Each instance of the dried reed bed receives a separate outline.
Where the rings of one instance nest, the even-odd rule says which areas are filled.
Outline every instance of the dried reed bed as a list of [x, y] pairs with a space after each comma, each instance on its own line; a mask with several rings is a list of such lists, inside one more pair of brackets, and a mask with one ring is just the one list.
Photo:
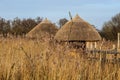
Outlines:
[[118, 64], [117, 66], [114, 64], [104, 64], [103, 68], [101, 64], [99, 61], [89, 61], [82, 56], [83, 54], [81, 50], [79, 51], [73, 50], [75, 49], [70, 49], [65, 45], [61, 45], [54, 43], [50, 44], [50, 39], [36, 40], [31, 40], [18, 38], [14, 39], [6, 39], [2, 38], [4, 39], [0, 39], [0, 80], [101, 80], [99, 79], [106, 80], [116, 80], [116, 79], [120, 80], [120, 69]]

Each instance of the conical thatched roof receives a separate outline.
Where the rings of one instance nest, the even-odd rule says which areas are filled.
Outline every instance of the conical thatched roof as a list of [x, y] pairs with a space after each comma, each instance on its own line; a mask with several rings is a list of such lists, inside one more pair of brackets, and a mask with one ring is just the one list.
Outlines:
[[52, 24], [47, 18], [33, 28], [30, 32], [28, 32], [26, 36], [32, 38], [40, 38], [45, 36], [52, 35], [54, 36], [56, 33], [58, 29], [56, 28], [55, 24]]
[[77, 15], [72, 19], [72, 20], [68, 22], [64, 25], [63, 24], [63, 28], [62, 26], [61, 29], [56, 33], [55, 38], [56, 40], [61, 41], [96, 41], [101, 40], [101, 38], [99, 34], [96, 30], [96, 29], [92, 27], [94, 26], [92, 26], [87, 22], [85, 21]]

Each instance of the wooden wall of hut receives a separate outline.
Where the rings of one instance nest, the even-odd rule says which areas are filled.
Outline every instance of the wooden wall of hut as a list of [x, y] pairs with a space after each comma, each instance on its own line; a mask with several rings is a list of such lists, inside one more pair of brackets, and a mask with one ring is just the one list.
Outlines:
[[86, 42], [86, 48], [89, 49], [96, 49], [97, 47], [97, 42]]

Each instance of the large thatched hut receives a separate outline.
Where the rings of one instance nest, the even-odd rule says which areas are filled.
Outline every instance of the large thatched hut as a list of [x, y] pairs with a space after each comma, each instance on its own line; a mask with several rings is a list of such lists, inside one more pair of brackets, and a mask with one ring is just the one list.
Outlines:
[[58, 30], [56, 26], [54, 25], [56, 24], [51, 23], [51, 20], [50, 22], [47, 18], [33, 28], [30, 32], [28, 32], [26, 36], [30, 38], [37, 38], [37, 39], [45, 37], [51, 37], [55, 35]]
[[78, 45], [78, 41], [80, 43], [86, 43], [88, 48], [88, 45], [89, 47], [88, 42], [90, 43], [91, 42], [95, 42], [101, 40], [101, 38], [99, 34], [95, 28], [87, 22], [85, 21], [77, 15], [72, 19], [72, 20], [68, 22], [64, 25], [63, 24], [63, 28], [62, 26], [61, 28], [56, 34], [54, 38], [58, 41], [65, 42], [73, 42], [71, 43], [76, 42], [77, 42]]

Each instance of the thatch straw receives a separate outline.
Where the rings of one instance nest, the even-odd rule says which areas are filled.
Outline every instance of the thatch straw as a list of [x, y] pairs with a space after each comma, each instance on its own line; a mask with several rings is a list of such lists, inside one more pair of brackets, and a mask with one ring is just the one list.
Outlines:
[[41, 38], [41, 36], [45, 36], [52, 35], [54, 36], [56, 33], [58, 29], [57, 28], [55, 25], [56, 24], [52, 24], [47, 18], [44, 20], [36, 26], [29, 32], [28, 33], [26, 36], [30, 38]]
[[61, 29], [56, 33], [55, 38], [56, 40], [61, 41], [96, 41], [101, 40], [101, 38], [99, 34], [95, 28], [92, 27], [94, 26], [92, 26], [87, 22], [85, 21], [77, 15], [76, 14], [75, 19], [74, 17], [71, 21], [67, 22], [64, 26], [63, 24], [63, 28], [62, 26]]

